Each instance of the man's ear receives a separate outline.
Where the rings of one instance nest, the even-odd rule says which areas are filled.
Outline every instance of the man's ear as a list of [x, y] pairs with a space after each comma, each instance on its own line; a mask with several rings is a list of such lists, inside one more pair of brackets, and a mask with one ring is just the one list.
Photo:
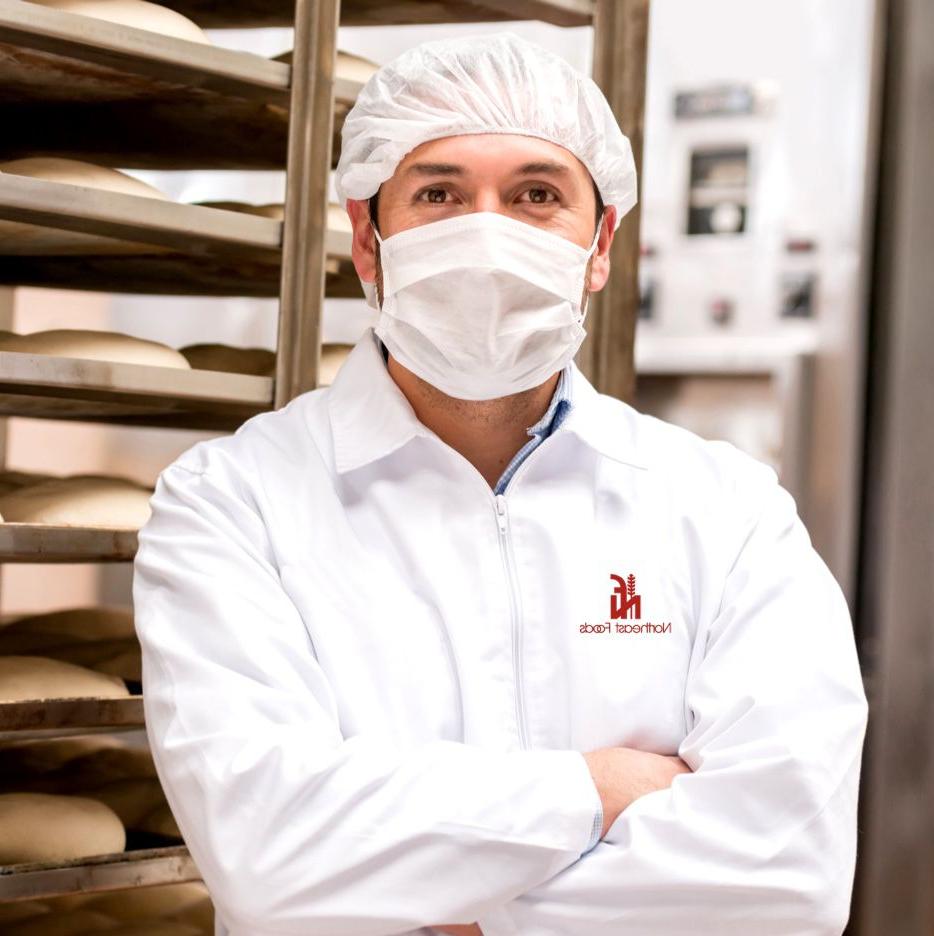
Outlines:
[[359, 278], [366, 282], [376, 282], [376, 242], [373, 229], [370, 223], [369, 204], [367, 200], [347, 199], [346, 209], [350, 218], [353, 230], [352, 241], [352, 261]]
[[610, 269], [610, 248], [613, 241], [617, 210], [615, 206], [609, 206], [605, 209], [601, 224], [601, 228], [597, 248], [592, 257], [589, 289], [594, 292], [601, 290], [605, 285], [609, 277]]

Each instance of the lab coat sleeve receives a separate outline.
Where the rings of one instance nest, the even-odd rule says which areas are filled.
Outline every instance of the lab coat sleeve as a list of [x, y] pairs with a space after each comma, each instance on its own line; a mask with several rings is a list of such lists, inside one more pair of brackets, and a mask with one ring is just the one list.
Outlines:
[[146, 727], [159, 779], [192, 856], [231, 935], [368, 936], [408, 932], [432, 924], [467, 922], [466, 908], [483, 910], [546, 880], [578, 858], [587, 845], [599, 796], [581, 752], [568, 750], [498, 752], [441, 739], [402, 750], [380, 736], [362, 733], [343, 738], [333, 689], [318, 662], [303, 619], [280, 582], [262, 518], [262, 508], [241, 479], [218, 481], [212, 474], [175, 463], [161, 473], [150, 501], [152, 514], [140, 532], [133, 584], [136, 626], [142, 649]]
[[597, 847], [548, 881], [477, 917], [484, 936], [744, 936], [839, 936], [848, 919], [856, 853], [857, 786], [868, 710], [849, 613], [842, 590], [812, 546], [792, 499], [770, 468], [750, 495], [734, 542], [741, 543], [731, 563], [725, 552], [722, 598], [702, 639], [703, 653], [687, 681], [688, 731], [677, 752], [694, 773], [677, 775], [669, 788], [640, 797], [619, 815]]

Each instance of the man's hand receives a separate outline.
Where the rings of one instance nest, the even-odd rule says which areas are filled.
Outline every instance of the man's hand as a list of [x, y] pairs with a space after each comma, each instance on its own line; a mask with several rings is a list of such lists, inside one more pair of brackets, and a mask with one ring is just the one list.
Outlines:
[[605, 835], [610, 826], [625, 808], [642, 795], [669, 787], [675, 776], [679, 774], [692, 772], [688, 765], [676, 755], [661, 755], [624, 747], [605, 747], [583, 754], [603, 803], [604, 820], [601, 836]]
[[[668, 788], [676, 775], [692, 772], [689, 766], [677, 755], [661, 755], [624, 747], [605, 747], [583, 754], [598, 790], [603, 806], [604, 821], [601, 833], [601, 838], [624, 809], [641, 796], [654, 791]], [[484, 936], [478, 924], [460, 924], [434, 925], [434, 929], [450, 936]]]

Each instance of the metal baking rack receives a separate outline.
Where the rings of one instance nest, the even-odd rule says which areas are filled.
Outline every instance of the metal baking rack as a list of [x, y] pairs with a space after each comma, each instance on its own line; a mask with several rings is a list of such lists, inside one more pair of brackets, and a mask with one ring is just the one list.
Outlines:
[[[54, 155], [127, 168], [286, 168], [287, 184], [283, 222], [220, 209], [174, 203], [0, 174], [0, 220], [37, 223], [97, 240], [99, 251], [67, 255], [0, 256], [0, 284], [36, 285], [134, 293], [278, 297], [280, 305], [275, 378], [0, 353], [0, 414], [139, 425], [231, 430], [252, 414], [277, 407], [317, 385], [323, 297], [360, 297], [362, 293], [350, 262], [350, 233], [330, 223], [327, 197], [340, 123], [359, 87], [334, 69], [338, 25], [396, 25], [536, 19], [566, 27], [589, 25], [599, 9], [605, 18], [614, 0], [315, 0], [173, 0], [171, 7], [205, 28], [295, 25], [292, 65], [11, 0], [0, 0], [0, 120], [17, 130], [0, 140], [0, 160], [32, 155]], [[144, 848], [57, 864], [0, 866], [0, 902], [201, 879], [186, 847]], [[122, 730], [143, 725], [142, 696], [121, 699], [61, 699], [0, 705], [0, 740]], [[136, 550], [136, 531], [0, 523], [0, 561], [42, 563], [131, 561]]]

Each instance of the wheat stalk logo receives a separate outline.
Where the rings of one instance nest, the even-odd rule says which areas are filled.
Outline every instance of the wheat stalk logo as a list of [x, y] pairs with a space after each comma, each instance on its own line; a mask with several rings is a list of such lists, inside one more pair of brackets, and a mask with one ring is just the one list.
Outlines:
[[636, 583], [634, 574], [630, 573], [627, 578], [627, 592], [630, 599], [635, 595]]

